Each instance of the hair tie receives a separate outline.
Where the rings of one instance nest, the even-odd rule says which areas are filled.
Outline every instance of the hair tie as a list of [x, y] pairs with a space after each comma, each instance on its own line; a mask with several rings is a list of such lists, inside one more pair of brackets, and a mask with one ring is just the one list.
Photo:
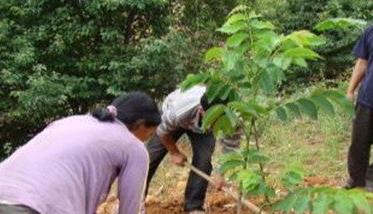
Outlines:
[[106, 107], [108, 108], [107, 109], [113, 117], [117, 117], [118, 111], [117, 113], [117, 109], [114, 105], [110, 105]]

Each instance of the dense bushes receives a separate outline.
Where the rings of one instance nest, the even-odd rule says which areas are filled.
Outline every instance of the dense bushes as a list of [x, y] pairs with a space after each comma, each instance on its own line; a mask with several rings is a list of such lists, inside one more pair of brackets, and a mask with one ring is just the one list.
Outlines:
[[[237, 3], [250, 4], [278, 26], [280, 32], [286, 33], [301, 29], [312, 29], [315, 24], [329, 17], [351, 17], [372, 21], [373, 2], [363, 0], [317, 0], [313, 1], [299, 0], [256, 1], [246, 0], [178, 0], [174, 1], [164, 0], [84, 0], [74, 1], [60, 0], [56, 1], [44, 0], [0, 0], [0, 143], [0, 157], [7, 151], [24, 142], [51, 120], [67, 115], [86, 112], [95, 105], [109, 100], [114, 96], [124, 91], [135, 90], [143, 90], [159, 98], [171, 91], [187, 74], [203, 70], [202, 54], [214, 44], [218, 44], [222, 35], [214, 31], [223, 23], [226, 16]], [[333, 78], [352, 66], [351, 49], [361, 30], [352, 30], [347, 32], [335, 31], [323, 34], [329, 42], [318, 50], [325, 60], [310, 64], [309, 68], [294, 68], [289, 75], [289, 81], [306, 82], [311, 78]]]
[[[202, 40], [194, 41], [202, 31], [200, 26], [205, 26], [203, 36], [220, 24], [213, 24], [216, 14], [210, 17], [217, 7], [212, 1], [194, 1], [199, 11], [210, 11], [207, 13], [193, 14], [194, 6], [188, 1], [146, 0], [112, 0], [108, 1], [96, 0], [89, 1], [11, 0], [0, 0], [0, 119], [0, 158], [5, 153], [4, 144], [7, 151], [24, 142], [49, 121], [69, 114], [84, 113], [97, 103], [103, 102], [124, 91], [143, 90], [159, 98], [173, 89], [187, 73], [199, 70], [199, 54], [206, 46]], [[219, 13], [230, 11], [220, 4]]]
[[[373, 9], [373, 2], [362, 0], [350, 1], [352, 0], [316, 0], [312, 1], [302, 0], [287, 0], [285, 1], [277, 1], [276, 10], [271, 10], [267, 11], [266, 15], [276, 22], [283, 32], [286, 33], [296, 30], [303, 29], [312, 29], [319, 22], [329, 18], [343, 17], [347, 17], [366, 20], [371, 23], [373, 19], [373, 15], [371, 12]], [[323, 34], [327, 39], [327, 43], [317, 51], [325, 58], [322, 62], [312, 63], [309, 69], [298, 69], [294, 74], [294, 78], [299, 78], [299, 81], [305, 81], [312, 77], [317, 79], [324, 78], [332, 79], [341, 75], [341, 73], [349, 69], [353, 63], [353, 59], [351, 52], [353, 46], [362, 30], [360, 29], [351, 29], [347, 31], [334, 31]]]

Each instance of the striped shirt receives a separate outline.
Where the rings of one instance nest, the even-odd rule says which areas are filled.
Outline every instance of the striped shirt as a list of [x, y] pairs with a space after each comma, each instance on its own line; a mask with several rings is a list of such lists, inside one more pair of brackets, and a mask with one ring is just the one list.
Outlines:
[[200, 102], [203, 95], [206, 91], [206, 86], [195, 86], [185, 91], [178, 89], [168, 95], [165, 99], [162, 106], [162, 120], [161, 124], [157, 127], [157, 134], [161, 136], [168, 134], [181, 128], [188, 130], [196, 131], [196, 132], [200, 131], [200, 127], [198, 125], [199, 120], [200, 120], [199, 116], [198, 111], [202, 109]]
[[[178, 89], [168, 95], [165, 99], [162, 106], [162, 120], [161, 124], [157, 127], [157, 134], [161, 136], [167, 134], [168, 134], [181, 128], [187, 130], [191, 130], [195, 132], [202, 132], [200, 127], [198, 125], [199, 120], [200, 120], [199, 116], [198, 111], [202, 109], [201, 102], [202, 97], [206, 91], [206, 86], [197, 85], [185, 91]], [[242, 130], [238, 129], [234, 135], [229, 137], [227, 136], [218, 141], [223, 145], [223, 152], [225, 153], [236, 149], [240, 147], [240, 142], [242, 134]]]

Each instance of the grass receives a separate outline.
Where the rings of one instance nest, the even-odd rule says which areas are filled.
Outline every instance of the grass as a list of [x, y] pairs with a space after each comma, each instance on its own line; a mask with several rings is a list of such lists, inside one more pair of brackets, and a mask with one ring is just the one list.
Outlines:
[[322, 114], [318, 121], [314, 121], [306, 119], [295, 120], [287, 124], [279, 122], [275, 122], [267, 131], [263, 137], [263, 151], [271, 158], [267, 170], [273, 174], [272, 178], [273, 180], [289, 168], [294, 167], [299, 168], [304, 172], [305, 176], [318, 176], [332, 180], [338, 183], [342, 183], [346, 176], [346, 156], [348, 147], [350, 143], [351, 125], [351, 117], [342, 114], [338, 114], [334, 117], [330, 117]]
[[[270, 126], [266, 127], [266, 132], [262, 133], [261, 144], [262, 150], [270, 159], [266, 166], [266, 170], [270, 175], [268, 180], [276, 185], [281, 175], [290, 168], [296, 168], [301, 169], [306, 177], [311, 176], [315, 176], [326, 180], [326, 185], [339, 185], [343, 183], [347, 174], [346, 170], [347, 150], [350, 143], [351, 125], [351, 118], [339, 112], [335, 117], [330, 117], [325, 115], [321, 115], [319, 120], [315, 121], [307, 119], [299, 119], [286, 123], [278, 121], [272, 121]], [[150, 195], [166, 197], [165, 200], [177, 198], [182, 198], [188, 174], [186, 169], [171, 165], [167, 156], [158, 170], [150, 188]], [[182, 149], [188, 156], [191, 160], [191, 150], [187, 138], [183, 138], [179, 144]], [[214, 165], [217, 166], [217, 160], [221, 153], [220, 145], [218, 145], [214, 156]]]
[[[321, 115], [318, 121], [304, 119], [300, 119], [287, 123], [283, 123], [279, 121], [271, 121], [271, 125], [267, 127], [261, 138], [261, 146], [262, 150], [270, 159], [266, 166], [266, 172], [270, 173], [268, 180], [280, 196], [283, 192], [279, 184], [281, 176], [290, 168], [296, 168], [301, 169], [306, 177], [304, 186], [310, 185], [337, 186], [342, 185], [347, 175], [346, 168], [346, 156], [348, 147], [350, 143], [351, 125], [351, 117], [338, 113], [336, 117], [331, 118], [324, 115]], [[178, 167], [171, 164], [167, 155], [165, 159], [161, 164], [158, 169], [150, 187], [147, 200], [158, 203], [163, 202], [171, 206], [179, 206], [179, 202], [183, 201], [185, 187], [189, 172], [186, 168]], [[191, 159], [191, 150], [190, 145], [186, 137], [182, 137], [178, 143], [181, 150]], [[218, 158], [221, 154], [221, 145], [217, 145], [213, 163], [216, 167]], [[208, 195], [215, 197], [213, 191]], [[115, 195], [115, 189], [114, 187], [111, 194]], [[230, 197], [221, 195], [221, 197]]]

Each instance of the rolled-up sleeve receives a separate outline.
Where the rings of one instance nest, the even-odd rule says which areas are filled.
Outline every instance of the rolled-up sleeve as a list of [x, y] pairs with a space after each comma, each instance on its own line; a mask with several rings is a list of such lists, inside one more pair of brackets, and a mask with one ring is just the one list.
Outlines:
[[168, 109], [168, 110], [163, 112], [162, 116], [162, 120], [161, 124], [157, 127], [157, 135], [159, 136], [163, 136], [172, 132], [178, 129], [180, 125], [179, 124], [179, 120], [172, 109]]

